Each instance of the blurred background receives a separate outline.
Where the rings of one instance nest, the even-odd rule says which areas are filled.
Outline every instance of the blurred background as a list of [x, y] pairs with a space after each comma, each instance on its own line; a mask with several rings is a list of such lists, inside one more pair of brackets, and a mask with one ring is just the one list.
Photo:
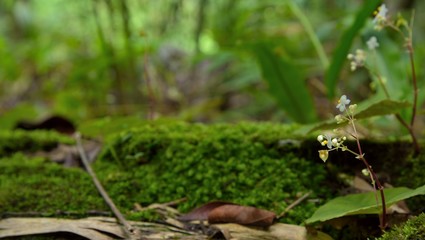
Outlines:
[[[365, 7], [370, 1], [350, 1], [328, 0], [324, 1], [290, 0], [283, 1], [261, 0], [5, 0], [0, 0], [0, 129], [12, 128], [19, 119], [38, 120], [50, 115], [62, 115], [78, 123], [88, 120], [108, 116], [133, 116], [143, 119], [169, 118], [199, 122], [232, 122], [244, 120], [310, 123], [331, 117], [335, 112], [335, 102], [341, 94], [349, 95], [355, 102], [372, 101], [383, 97], [366, 70], [351, 72], [348, 60], [335, 57], [337, 49], [345, 42], [350, 52], [366, 46], [365, 42], [371, 36], [377, 36], [380, 43], [377, 55], [379, 67], [389, 82], [389, 91], [394, 98], [411, 101], [408, 58], [403, 46], [403, 39], [393, 32], [385, 30], [377, 32], [373, 27], [373, 13]], [[425, 8], [425, 1], [386, 1], [393, 18], [400, 12], [408, 21], [415, 8], [414, 35], [415, 54], [418, 78], [422, 84], [425, 51], [424, 36], [425, 19], [421, 14]], [[365, 22], [352, 31], [355, 37], [348, 42], [343, 36], [352, 26], [359, 12], [368, 12]], [[333, 82], [325, 79], [335, 61], [343, 61]]]

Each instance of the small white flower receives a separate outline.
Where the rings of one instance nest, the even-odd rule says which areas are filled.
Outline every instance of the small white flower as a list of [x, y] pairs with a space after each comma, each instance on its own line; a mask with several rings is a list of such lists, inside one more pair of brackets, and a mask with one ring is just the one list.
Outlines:
[[[319, 135], [323, 137], [322, 138], [321, 145], [324, 146], [326, 145], [329, 149], [332, 149], [332, 139], [330, 135], [328, 134], [323, 135], [325, 136], [321, 135]], [[319, 138], [318, 139], [319, 141]]]
[[357, 108], [357, 104], [353, 104], [349, 106], [349, 110], [351, 114], [354, 114]]
[[317, 139], [320, 143], [324, 140], [324, 136], [323, 135], [319, 135], [317, 138]]
[[336, 119], [337, 124], [339, 124], [345, 121], [345, 118], [340, 114], [339, 114], [335, 116], [335, 121]]
[[332, 141], [332, 145], [336, 147], [338, 147], [339, 143], [337, 138], [333, 138]]
[[368, 169], [362, 169], [362, 171], [361, 171], [364, 176], [369, 176], [369, 173]]
[[387, 22], [387, 18], [388, 10], [385, 4], [382, 4], [378, 9], [378, 10], [374, 12], [375, 16], [373, 23], [375, 24], [375, 28], [376, 30], [380, 30], [385, 26]]
[[374, 36], [373, 36], [366, 42], [368, 47], [370, 50], [374, 50], [375, 48], [379, 47], [379, 44], [376, 37]]
[[348, 106], [351, 100], [346, 97], [346, 95], [342, 95], [340, 99], [338, 101], [338, 105], [335, 107], [338, 108], [340, 112], [341, 112], [345, 111], [347, 104]]
[[361, 49], [357, 49], [355, 53], [356, 53], [355, 56], [356, 63], [357, 62], [362, 62], [362, 63], [366, 60], [366, 56], [365, 52]]
[[387, 19], [388, 8], [387, 8], [385, 4], [382, 4], [382, 5], [378, 7], [378, 11], [375, 11], [375, 17], [373, 21], [373, 23], [377, 23], [386, 21]]
[[350, 61], [351, 59], [350, 65], [350, 69], [353, 71], [360, 67], [364, 66], [364, 63], [366, 59], [366, 55], [364, 51], [360, 49], [357, 49], [355, 52], [355, 54], [351, 54], [351, 53], [347, 55], [347, 57]]

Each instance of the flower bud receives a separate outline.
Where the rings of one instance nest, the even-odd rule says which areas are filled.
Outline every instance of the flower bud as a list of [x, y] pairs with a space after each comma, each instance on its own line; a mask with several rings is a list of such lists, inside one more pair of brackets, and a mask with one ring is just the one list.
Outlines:
[[344, 117], [340, 114], [339, 114], [335, 116], [335, 121], [336, 119], [337, 124], [339, 124], [343, 122], [344, 122]]
[[357, 108], [357, 104], [353, 104], [349, 106], [349, 110], [351, 114], [355, 114], [353, 113], [355, 112]]
[[328, 158], [329, 154], [328, 150], [320, 150], [317, 152], [319, 152], [319, 156], [325, 163]]
[[335, 138], [332, 139], [332, 144], [333, 146], [338, 147], [338, 140]]

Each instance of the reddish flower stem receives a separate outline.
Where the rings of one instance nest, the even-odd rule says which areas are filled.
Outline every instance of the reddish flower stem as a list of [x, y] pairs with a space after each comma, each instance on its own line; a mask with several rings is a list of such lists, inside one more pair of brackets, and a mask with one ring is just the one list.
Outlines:
[[[358, 157], [365, 165], [368, 171], [371, 175], [372, 180], [375, 184], [374, 185], [375, 190], [378, 189], [380, 193], [381, 202], [382, 206], [382, 214], [379, 219], [380, 219], [380, 226], [381, 230], [385, 229], [387, 225], [386, 220], [386, 205], [385, 201], [384, 188], [382, 184], [380, 182], [377, 176], [373, 170], [371, 166], [364, 157], [361, 146], [358, 136], [356, 128], [354, 122], [353, 117], [349, 114], [350, 121], [352, 125], [357, 145], [359, 153]], [[375, 186], [376, 183], [376, 188]]]

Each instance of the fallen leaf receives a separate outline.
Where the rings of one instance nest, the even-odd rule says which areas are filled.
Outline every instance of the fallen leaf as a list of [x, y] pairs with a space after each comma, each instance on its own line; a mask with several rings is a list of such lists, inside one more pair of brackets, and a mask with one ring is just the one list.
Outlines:
[[304, 227], [295, 225], [288, 224], [278, 223], [271, 225], [267, 230], [261, 229], [257, 229], [249, 227], [231, 223], [225, 224], [214, 224], [213, 226], [217, 228], [222, 232], [226, 232], [226, 239], [232, 239], [255, 240], [259, 239], [264, 240], [333, 240], [330, 236], [322, 232], [318, 231], [313, 232], [309, 231]]
[[[36, 156], [40, 156], [48, 158], [52, 161], [62, 165], [66, 167], [83, 167], [80, 159], [80, 155], [78, 151], [75, 147], [71, 145], [59, 144], [57, 147], [49, 151], [40, 151], [34, 154]], [[101, 149], [101, 145], [98, 141], [92, 140], [86, 140], [83, 144], [84, 149], [87, 154], [88, 159], [91, 164], [94, 161]]]
[[41, 130], [39, 129], [46, 130], [52, 130], [65, 134], [72, 135], [76, 130], [75, 125], [68, 119], [64, 117], [60, 116], [53, 115], [37, 122], [22, 121], [18, 122], [16, 126], [14, 127], [17, 129], [32, 130]]
[[270, 226], [273, 222], [276, 217], [275, 213], [265, 210], [260, 209], [253, 207], [247, 206], [243, 206], [232, 203], [219, 201], [215, 201], [206, 204], [180, 217], [179, 220], [184, 221], [192, 221], [196, 220], [201, 221], [208, 220], [209, 223], [236, 223], [244, 225], [261, 226]]
[[[0, 239], [5, 238], [19, 238], [19, 237], [45, 234], [53, 235], [59, 233], [71, 233], [85, 238], [91, 240], [100, 240], [127, 239], [122, 229], [122, 225], [117, 223], [116, 219], [107, 217], [89, 217], [91, 218], [79, 219], [38, 218], [9, 218], [0, 220]], [[144, 240], [173, 239], [198, 240], [212, 239], [203, 233], [196, 232], [174, 227], [167, 224], [154, 223], [148, 222], [139, 222], [129, 221], [129, 224], [138, 229], [143, 234], [142, 238], [137, 239]]]
[[208, 216], [211, 211], [216, 208], [227, 204], [233, 204], [229, 202], [219, 201], [213, 201], [201, 206], [178, 218], [178, 220], [185, 221], [192, 221], [196, 220], [203, 221], [208, 219]]
[[126, 235], [116, 223], [105, 222], [98, 219], [89, 219], [91, 218], [77, 220], [50, 218], [8, 218], [0, 221], [0, 238], [15, 237], [40, 234], [50, 234], [63, 232], [72, 233], [88, 239], [101, 240], [124, 239]]
[[259, 226], [266, 227], [272, 225], [275, 218], [276, 218], [276, 214], [272, 212], [248, 206], [232, 205], [226, 204], [213, 209], [208, 215], [208, 223], [235, 223], [243, 225]]
[[367, 181], [362, 178], [355, 176], [353, 181], [352, 186], [357, 190], [361, 192], [365, 192], [374, 191], [374, 189], [372, 185]]

